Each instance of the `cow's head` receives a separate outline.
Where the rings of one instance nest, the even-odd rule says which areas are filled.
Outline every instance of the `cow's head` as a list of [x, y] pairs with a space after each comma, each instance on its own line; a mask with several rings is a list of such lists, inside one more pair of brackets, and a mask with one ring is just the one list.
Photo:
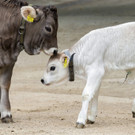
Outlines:
[[26, 52], [31, 55], [38, 54], [41, 52], [39, 51], [43, 51], [47, 54], [52, 54], [54, 50], [57, 50], [57, 37], [58, 21], [57, 10], [54, 6], [44, 7], [40, 8], [42, 7], [23, 6], [21, 9], [21, 14], [23, 18], [27, 21], [26, 25], [26, 29], [24, 43], [24, 47]]

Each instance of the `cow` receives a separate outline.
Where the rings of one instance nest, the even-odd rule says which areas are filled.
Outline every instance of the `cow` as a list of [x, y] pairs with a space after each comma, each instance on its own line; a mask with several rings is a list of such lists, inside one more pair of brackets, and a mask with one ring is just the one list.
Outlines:
[[38, 54], [42, 51], [47, 54], [52, 54], [53, 51], [58, 49], [57, 42], [58, 17], [57, 13], [57, 9], [53, 6], [46, 6], [30, 5], [26, 2], [24, 2], [20, 0], [1, 0], [0, 3], [0, 111], [1, 121], [4, 123], [8, 123], [13, 121], [11, 111], [11, 107], [9, 97], [9, 90], [11, 82], [12, 72], [18, 56], [23, 50], [30, 55], [34, 55]]
[[[120, 25], [93, 30], [80, 39], [74, 46], [67, 50], [62, 51], [61, 53], [57, 53], [55, 50], [54, 53], [50, 58], [47, 65], [44, 75], [41, 81], [44, 85], [59, 84], [63, 82], [70, 81], [74, 81], [74, 77], [77, 76], [82, 78], [86, 80], [86, 85], [82, 93], [82, 107], [77, 119], [76, 128], [83, 128], [87, 122], [93, 124], [97, 115], [98, 97], [100, 85], [103, 78], [107, 70], [125, 70], [132, 75], [135, 70], [135, 22], [130, 22], [126, 23]], [[132, 110], [133, 118], [135, 118], [135, 100], [134, 98]], [[87, 117], [89, 102], [90, 104], [90, 112]]]

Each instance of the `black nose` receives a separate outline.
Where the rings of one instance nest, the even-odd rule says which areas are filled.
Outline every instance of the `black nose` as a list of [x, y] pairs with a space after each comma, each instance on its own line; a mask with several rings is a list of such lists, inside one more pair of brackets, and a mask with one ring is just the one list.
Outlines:
[[41, 79], [41, 83], [44, 84], [44, 79]]

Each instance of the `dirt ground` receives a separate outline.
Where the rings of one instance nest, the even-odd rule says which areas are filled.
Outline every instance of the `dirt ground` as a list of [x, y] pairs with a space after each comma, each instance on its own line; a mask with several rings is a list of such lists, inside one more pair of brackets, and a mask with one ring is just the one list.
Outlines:
[[[6, 124], [0, 123], [0, 135], [135, 135], [135, 119], [132, 118], [131, 110], [133, 97], [135, 97], [135, 90], [134, 83], [130, 85], [131, 80], [129, 80], [123, 84], [126, 73], [123, 71], [112, 71], [109, 73], [107, 73], [103, 80], [100, 91], [99, 103], [98, 116], [95, 124], [91, 125], [86, 125], [85, 129], [76, 129], [75, 126], [78, 114], [81, 108], [81, 94], [83, 89], [85, 85], [85, 81], [76, 78], [75, 82], [70, 82], [64, 85], [59, 86], [55, 87], [51, 86], [47, 87], [43, 86], [40, 82], [40, 80], [44, 72], [47, 61], [49, 57], [42, 53], [37, 56], [30, 56], [23, 52], [22, 52], [19, 57], [15, 67], [12, 80], [12, 84], [10, 90], [10, 96], [12, 108], [14, 123]], [[59, 50], [65, 49], [70, 47], [76, 42], [85, 34], [91, 30], [102, 27], [114, 25], [135, 20], [135, 10], [134, 6], [135, 2], [134, 0], [99, 0], [77, 0], [68, 2], [69, 0], [64, 1], [60, 0], [40, 0], [35, 0], [34, 3], [44, 4], [57, 4], [59, 16], [59, 27], [58, 36]]]

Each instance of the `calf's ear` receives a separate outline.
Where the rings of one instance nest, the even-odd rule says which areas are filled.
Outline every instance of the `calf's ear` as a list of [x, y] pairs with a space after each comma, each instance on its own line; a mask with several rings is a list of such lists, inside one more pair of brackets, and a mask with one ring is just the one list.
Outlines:
[[32, 23], [37, 16], [36, 11], [33, 7], [29, 6], [23, 6], [21, 9], [21, 14], [24, 19], [25, 20]]
[[67, 68], [69, 64], [69, 60], [68, 56], [67, 56], [64, 54], [63, 53], [60, 59], [60, 60], [62, 63], [64, 68]]

